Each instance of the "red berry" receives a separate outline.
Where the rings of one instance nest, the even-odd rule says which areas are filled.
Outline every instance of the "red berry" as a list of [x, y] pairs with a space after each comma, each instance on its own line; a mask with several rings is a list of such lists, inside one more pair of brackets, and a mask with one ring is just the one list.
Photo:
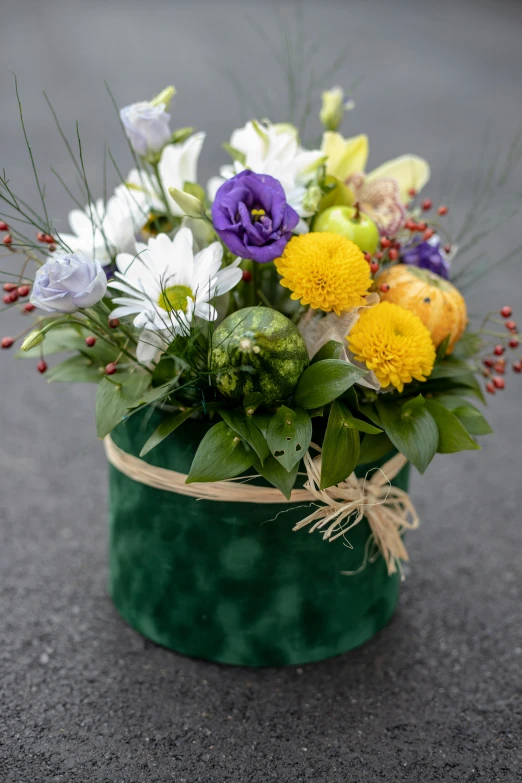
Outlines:
[[85, 340], [85, 342], [88, 347], [92, 347], [94, 346], [96, 342], [96, 338], [93, 336], [88, 336]]
[[386, 293], [390, 290], [390, 286], [388, 284], [384, 283], [379, 286], [381, 292]]
[[398, 258], [399, 254], [397, 249], [395, 248], [391, 248], [388, 253], [390, 261], [396, 261]]
[[56, 245], [54, 243], [50, 243], [48, 246], [49, 253], [50, 252], [54, 252], [56, 249]]
[[408, 191], [408, 195], [413, 198], [417, 195], [417, 192], [415, 188], [410, 188]]
[[250, 282], [252, 279], [252, 273], [248, 270], [244, 270], [242, 274], [242, 280], [245, 282]]
[[381, 247], [385, 248], [389, 248], [390, 247], [392, 243], [390, 239], [386, 237], [383, 237], [380, 241]]
[[448, 255], [451, 252], [452, 248], [453, 247], [449, 244], [448, 244], [444, 246], [444, 250]]
[[45, 242], [50, 244], [54, 242], [54, 240], [52, 236], [48, 234], [44, 234], [44, 240]]
[[381, 260], [382, 260], [384, 253], [380, 251], [379, 251], [375, 253], [375, 258], [380, 261]]
[[370, 264], [370, 270], [372, 274], [376, 274], [379, 270], [380, 267], [378, 262], [376, 261], [372, 261]]
[[11, 304], [10, 295], [11, 294], [6, 294], [3, 296], [3, 300], [4, 304]]
[[493, 359], [488, 357], [483, 360], [483, 363], [485, 366], [490, 368], [494, 366], [495, 363]]
[[505, 351], [505, 348], [501, 345], [496, 345], [494, 349], [494, 354], [497, 356], [502, 356]]
[[509, 306], [505, 306], [501, 308], [500, 314], [505, 318], [509, 318], [512, 314], [512, 308]]
[[119, 319], [115, 318], [113, 319], [109, 319], [108, 324], [111, 329], [117, 329], [120, 323]]
[[9, 295], [9, 299], [10, 303], [13, 303], [17, 301], [18, 299], [18, 291], [16, 290], [14, 291], [12, 291]]
[[29, 302], [24, 305], [23, 310], [26, 312], [31, 312], [35, 309], [35, 305], [30, 302]]
[[508, 330], [512, 331], [516, 331], [517, 327], [517, 323], [516, 322], [512, 320], [509, 320], [505, 322], [505, 326]]
[[509, 347], [513, 349], [515, 349], [518, 347], [519, 343], [518, 339], [514, 338], [513, 338], [509, 340]]
[[17, 287], [16, 284], [12, 283], [5, 283], [3, 287], [3, 290], [7, 292], [11, 292], [15, 290], [16, 290]]
[[41, 374], [45, 373], [48, 367], [47, 363], [43, 360], [40, 360], [37, 365], [37, 369]]
[[117, 367], [116, 363], [110, 363], [106, 366], [105, 371], [106, 375], [111, 375], [115, 373], [117, 369]]
[[404, 225], [406, 229], [413, 231], [416, 227], [416, 223], [411, 218], [407, 220]]
[[6, 234], [3, 239], [3, 243], [6, 245], [8, 245], [12, 244], [12, 238], [10, 234]]
[[416, 230], [419, 231], [423, 232], [424, 231], [427, 229], [427, 224], [424, 222], [420, 222], [416, 224]]
[[500, 364], [496, 363], [494, 367], [496, 373], [501, 374], [505, 374], [505, 364]]
[[0, 232], [4, 232], [9, 230], [8, 226], [4, 221], [0, 221]]
[[448, 211], [448, 207], [444, 205], [440, 205], [437, 211], [440, 216], [442, 216], [446, 215]]
[[515, 362], [512, 367], [513, 371], [517, 373], [521, 373], [522, 371], [522, 361], [518, 360], [520, 361]]
[[501, 390], [505, 388], [505, 382], [504, 378], [498, 376], [494, 376], [492, 380], [494, 385], [497, 389]]
[[18, 295], [21, 297], [26, 297], [29, 293], [31, 288], [27, 285], [21, 285], [18, 289]]
[[492, 382], [488, 382], [485, 387], [489, 394], [495, 394], [495, 387]]
[[423, 234], [423, 238], [425, 241], [430, 239], [434, 234], [434, 233], [433, 229], [429, 228], [425, 230]]
[[46, 242], [46, 236], [43, 232], [39, 231], [36, 236], [37, 241], [42, 243], [45, 242]]
[[2, 338], [1, 342], [1, 346], [3, 349], [7, 349], [11, 347], [13, 345], [14, 341], [12, 337], [7, 336]]
[[421, 206], [424, 211], [429, 211], [432, 207], [432, 201], [429, 199], [427, 199], [423, 201]]

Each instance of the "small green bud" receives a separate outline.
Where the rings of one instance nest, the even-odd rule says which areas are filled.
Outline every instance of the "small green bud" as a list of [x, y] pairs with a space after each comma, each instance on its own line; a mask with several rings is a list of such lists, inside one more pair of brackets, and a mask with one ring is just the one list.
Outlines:
[[21, 346], [21, 350], [25, 352], [37, 346], [43, 342], [45, 338], [45, 334], [39, 330], [34, 330], [26, 337]]
[[303, 200], [303, 209], [311, 213], [315, 213], [317, 210], [321, 201], [323, 194], [321, 188], [317, 185], [311, 185], [307, 190], [305, 196]]
[[169, 187], [169, 193], [183, 213], [189, 217], [196, 218], [202, 218], [205, 214], [205, 207], [202, 201], [198, 198], [174, 187]]
[[166, 108], [170, 103], [172, 99], [176, 92], [175, 86], [169, 86], [161, 92], [150, 101], [151, 105], [156, 106], [163, 104]]

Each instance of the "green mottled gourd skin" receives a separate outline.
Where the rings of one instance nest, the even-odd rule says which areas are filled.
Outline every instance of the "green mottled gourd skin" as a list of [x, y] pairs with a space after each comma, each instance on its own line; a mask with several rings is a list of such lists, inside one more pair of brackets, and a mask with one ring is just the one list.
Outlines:
[[214, 333], [212, 344], [211, 369], [215, 375], [215, 383], [218, 389], [225, 397], [240, 400], [247, 394], [257, 392], [262, 394], [267, 405], [271, 406], [281, 402], [293, 393], [301, 375], [309, 363], [308, 353], [304, 341], [296, 327], [288, 318], [279, 312], [267, 307], [248, 307], [240, 310], [227, 317]]

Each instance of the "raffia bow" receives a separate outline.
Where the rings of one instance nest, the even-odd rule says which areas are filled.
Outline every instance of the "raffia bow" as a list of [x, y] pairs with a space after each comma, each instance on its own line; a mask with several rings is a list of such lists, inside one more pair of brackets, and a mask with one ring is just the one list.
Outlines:
[[[311, 524], [310, 533], [319, 530], [323, 531], [323, 539], [331, 542], [343, 536], [346, 544], [351, 547], [345, 535], [366, 516], [372, 534], [367, 544], [365, 558], [360, 570], [380, 553], [385, 561], [389, 576], [399, 571], [403, 577], [402, 562], [410, 560], [401, 535], [405, 530], [419, 528], [419, 517], [407, 493], [389, 483], [408, 462], [402, 454], [398, 454], [388, 461], [382, 469], [375, 468], [372, 477], [357, 478], [353, 472], [344, 482], [324, 490], [320, 490], [321, 456], [312, 458], [309, 452], [303, 457], [308, 477], [305, 488], [321, 505], [293, 527], [294, 532]], [[374, 553], [369, 552], [373, 543]]]

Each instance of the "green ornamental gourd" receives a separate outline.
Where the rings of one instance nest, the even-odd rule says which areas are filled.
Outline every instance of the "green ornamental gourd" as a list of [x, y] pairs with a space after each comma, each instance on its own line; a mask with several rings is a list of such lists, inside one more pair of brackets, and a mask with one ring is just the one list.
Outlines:
[[267, 307], [250, 307], [239, 310], [227, 317], [215, 331], [212, 342], [211, 369], [216, 387], [226, 398], [242, 400], [245, 395], [255, 392], [262, 394], [266, 405], [271, 406], [280, 403], [293, 393], [301, 375], [310, 362], [304, 341], [295, 325], [284, 314]]

